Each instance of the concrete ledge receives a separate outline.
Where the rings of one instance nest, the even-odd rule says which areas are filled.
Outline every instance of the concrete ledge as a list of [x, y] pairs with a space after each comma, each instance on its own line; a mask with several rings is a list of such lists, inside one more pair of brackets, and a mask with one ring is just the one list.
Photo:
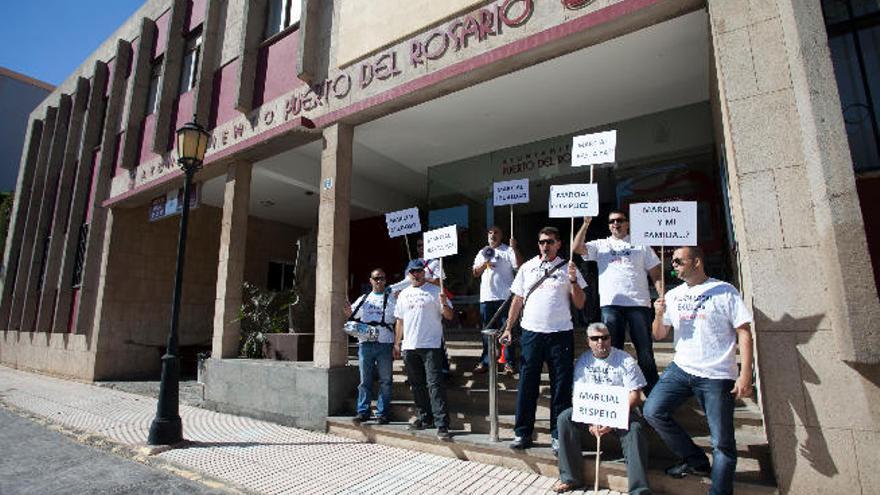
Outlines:
[[40, 372], [52, 375], [89, 381], [94, 379], [95, 355], [87, 349], [84, 335], [49, 334], [44, 332], [1, 331], [0, 336], [0, 363], [15, 369]]
[[212, 359], [205, 362], [205, 407], [220, 412], [242, 415], [286, 425], [314, 430], [325, 431], [327, 417], [354, 412], [353, 403], [359, 378], [358, 368], [353, 366], [326, 369], [314, 367], [313, 362], [301, 362], [237, 359]]

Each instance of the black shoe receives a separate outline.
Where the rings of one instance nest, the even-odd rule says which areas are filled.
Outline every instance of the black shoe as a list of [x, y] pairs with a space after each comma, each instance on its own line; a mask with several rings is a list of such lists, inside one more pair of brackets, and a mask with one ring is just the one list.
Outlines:
[[452, 434], [449, 432], [448, 428], [444, 426], [441, 426], [437, 428], [437, 432], [436, 434], [438, 439], [443, 440], [448, 440], [452, 438]]
[[358, 413], [352, 420], [356, 423], [362, 423], [370, 420], [370, 415], [367, 413]]
[[377, 424], [382, 425], [386, 425], [390, 422], [387, 416], [379, 416], [377, 419]]
[[704, 477], [708, 477], [710, 474], [710, 466], [707, 465], [703, 467], [692, 467], [686, 462], [682, 462], [666, 469], [665, 472], [668, 476], [679, 479], [686, 477], [688, 475], [694, 475]]
[[513, 440], [509, 445], [510, 449], [523, 450], [529, 448], [533, 445], [531, 439], [519, 436], [515, 436]]

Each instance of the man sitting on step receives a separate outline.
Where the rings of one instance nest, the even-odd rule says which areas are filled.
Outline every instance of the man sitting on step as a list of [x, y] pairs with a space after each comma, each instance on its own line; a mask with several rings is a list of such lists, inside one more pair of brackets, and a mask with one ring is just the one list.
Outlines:
[[[656, 300], [653, 333], [655, 339], [663, 339], [674, 328], [675, 353], [673, 362], [666, 369], [643, 407], [645, 418], [667, 445], [682, 461], [666, 470], [667, 475], [678, 478], [691, 474], [707, 475], [710, 468], [708, 457], [672, 417], [672, 413], [692, 396], [696, 396], [705, 413], [711, 436], [713, 459], [711, 467], [711, 495], [732, 494], [737, 458], [734, 431], [734, 400], [752, 395], [752, 340], [750, 328], [752, 317], [739, 292], [730, 284], [706, 276], [703, 251], [697, 247], [681, 247], [674, 252], [672, 263], [683, 283]], [[736, 356], [737, 346], [741, 356], [741, 369], [737, 369]]]
[[572, 407], [563, 411], [558, 418], [559, 443], [558, 460], [560, 479], [553, 488], [558, 494], [584, 487], [583, 459], [581, 452], [582, 439], [587, 429], [592, 436], [602, 436], [612, 431], [619, 439], [626, 460], [629, 494], [651, 494], [646, 473], [647, 446], [638, 409], [641, 399], [641, 389], [645, 387], [646, 381], [635, 359], [626, 352], [611, 346], [609, 329], [602, 323], [592, 323], [587, 330], [588, 344], [590, 349], [579, 357], [574, 368], [574, 383], [585, 382], [590, 385], [610, 385], [629, 389], [630, 416], [628, 430], [615, 429], [605, 426], [580, 424], [572, 421]]

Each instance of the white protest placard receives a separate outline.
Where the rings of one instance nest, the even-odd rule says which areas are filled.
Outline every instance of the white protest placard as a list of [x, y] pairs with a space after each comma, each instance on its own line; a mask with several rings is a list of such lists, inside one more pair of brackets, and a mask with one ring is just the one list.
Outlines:
[[574, 390], [572, 406], [572, 421], [580, 423], [607, 426], [627, 430], [629, 425], [629, 390], [624, 387], [605, 385], [600, 385], [582, 380], [574, 382]]
[[388, 231], [390, 238], [398, 237], [406, 234], [417, 233], [421, 231], [421, 227], [418, 209], [417, 207], [391, 212], [385, 214]]
[[529, 202], [529, 179], [513, 180], [493, 183], [494, 194], [494, 198], [493, 202], [494, 206], [512, 205]]
[[561, 185], [551, 186], [549, 200], [549, 218], [561, 218], [591, 216], [597, 216], [599, 212], [599, 207], [598, 188], [596, 184], [570, 184], [566, 185]]
[[456, 225], [449, 226], [425, 232], [423, 235], [424, 258], [429, 260], [457, 254], [458, 252], [458, 239]]
[[612, 163], [616, 161], [617, 130], [601, 132], [573, 137], [571, 167], [577, 167]]
[[689, 201], [680, 201], [676, 202], [644, 203], [634, 203], [630, 205], [630, 221], [631, 243], [635, 245], [656, 246], [692, 246], [697, 245], [697, 202]]

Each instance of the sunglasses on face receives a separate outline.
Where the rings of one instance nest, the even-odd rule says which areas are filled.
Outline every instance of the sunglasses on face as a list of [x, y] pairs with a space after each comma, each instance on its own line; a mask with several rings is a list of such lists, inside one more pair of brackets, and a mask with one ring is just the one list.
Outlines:
[[588, 336], [589, 340], [595, 342], [608, 340], [610, 339], [610, 335], [595, 335], [593, 336]]
[[672, 266], [673, 265], [681, 266], [685, 264], [685, 260], [684, 260], [680, 258], [673, 258], [671, 262]]
[[424, 273], [424, 270], [422, 269], [417, 269], [413, 270], [410, 270], [409, 273], [414, 274], [419, 274]]
[[382, 281], [386, 280], [386, 277], [384, 276], [380, 276], [376, 277], [371, 277], [372, 280], [377, 281]]
[[609, 219], [609, 224], [622, 224], [627, 222], [628, 221], [627, 219], [619, 218], [611, 218], [613, 219]]
[[552, 245], [556, 243], [557, 241], [554, 239], [542, 239], [538, 241], [539, 245]]

